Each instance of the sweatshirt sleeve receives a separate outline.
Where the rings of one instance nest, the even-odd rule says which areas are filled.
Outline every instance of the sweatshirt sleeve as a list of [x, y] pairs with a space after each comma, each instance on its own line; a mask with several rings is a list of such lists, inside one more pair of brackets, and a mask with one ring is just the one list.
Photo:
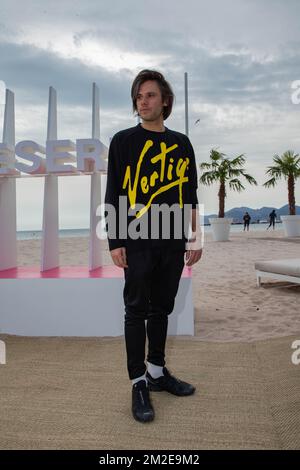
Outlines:
[[[119, 197], [121, 194], [121, 155], [119, 142], [117, 134], [111, 139], [108, 156], [107, 177], [105, 199], [105, 212], [107, 219], [106, 227], [109, 247], [110, 251], [117, 248], [124, 247], [125, 245], [125, 240], [119, 238]], [[114, 218], [111, 209], [110, 211], [109, 205], [114, 207], [115, 211], [115, 218]], [[111, 224], [112, 218], [114, 219]]]
[[188, 173], [189, 183], [188, 181], [189, 187], [189, 203], [192, 204], [192, 208], [196, 208], [198, 201], [197, 191], [198, 185], [198, 180], [196, 162], [195, 156], [194, 152], [193, 147], [189, 139], [187, 137], [188, 156], [190, 160], [189, 164]]

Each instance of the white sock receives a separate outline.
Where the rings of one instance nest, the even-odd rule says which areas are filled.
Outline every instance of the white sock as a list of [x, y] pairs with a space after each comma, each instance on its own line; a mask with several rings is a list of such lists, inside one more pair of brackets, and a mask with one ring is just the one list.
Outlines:
[[147, 369], [150, 375], [155, 379], [156, 379], [164, 375], [163, 372], [163, 368], [162, 366], [158, 366], [151, 363], [147, 361], [147, 365], [148, 365]]
[[133, 385], [138, 382], [142, 380], [146, 380], [145, 381], [147, 385], [147, 381], [146, 374], [145, 374], [141, 376], [132, 380], [132, 385]]

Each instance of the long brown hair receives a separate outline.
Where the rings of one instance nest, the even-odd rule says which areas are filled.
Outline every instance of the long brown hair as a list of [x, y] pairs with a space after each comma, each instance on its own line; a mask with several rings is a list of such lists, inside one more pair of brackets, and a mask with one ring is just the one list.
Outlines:
[[175, 96], [170, 84], [166, 81], [164, 77], [160, 72], [153, 70], [144, 69], [137, 75], [133, 82], [131, 90], [131, 95], [133, 107], [133, 112], [138, 112], [136, 102], [139, 90], [141, 85], [145, 82], [149, 80], [155, 80], [157, 83], [160, 89], [162, 97], [162, 101], [166, 101], [168, 105], [163, 107], [163, 120], [167, 119], [171, 113]]

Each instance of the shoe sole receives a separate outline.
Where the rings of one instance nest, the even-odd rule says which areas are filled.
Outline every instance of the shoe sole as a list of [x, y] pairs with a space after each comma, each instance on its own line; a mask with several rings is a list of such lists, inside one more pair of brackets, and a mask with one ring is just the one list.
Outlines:
[[154, 419], [154, 415], [150, 416], [149, 419], [144, 419], [146, 420], [140, 419], [133, 414], [133, 418], [138, 422], [143, 423], [152, 422]]
[[156, 392], [160, 392], [165, 391], [172, 394], [176, 396], [189, 396], [195, 393], [195, 389], [188, 393], [182, 394], [177, 394], [170, 392], [170, 391], [163, 388], [156, 384], [151, 384], [148, 380], [148, 387], [150, 391]]

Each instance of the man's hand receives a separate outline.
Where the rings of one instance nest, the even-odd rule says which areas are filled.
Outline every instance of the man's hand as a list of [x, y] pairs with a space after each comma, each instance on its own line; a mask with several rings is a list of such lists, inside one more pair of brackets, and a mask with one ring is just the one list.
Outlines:
[[126, 251], [125, 247], [121, 247], [110, 251], [111, 256], [113, 261], [115, 265], [122, 268], [127, 267], [128, 267], [127, 262], [126, 255]]
[[186, 266], [191, 266], [200, 260], [200, 259], [202, 255], [202, 249], [198, 249], [200, 250], [187, 250], [185, 254], [185, 262]]

